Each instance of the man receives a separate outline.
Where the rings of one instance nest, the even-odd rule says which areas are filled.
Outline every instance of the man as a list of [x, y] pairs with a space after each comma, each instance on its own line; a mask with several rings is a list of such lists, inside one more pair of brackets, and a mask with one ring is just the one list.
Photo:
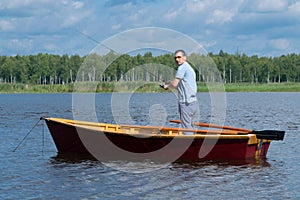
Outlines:
[[[181, 123], [182, 128], [194, 128], [194, 123], [199, 113], [199, 108], [197, 99], [196, 95], [197, 91], [196, 76], [195, 72], [188, 62], [186, 60], [186, 54], [184, 50], [176, 50], [174, 58], [179, 67], [178, 68], [175, 78], [172, 82], [166, 84], [162, 87], [166, 90], [172, 87], [178, 89], [178, 98], [179, 112]], [[184, 133], [187, 134], [192, 134], [190, 133]]]

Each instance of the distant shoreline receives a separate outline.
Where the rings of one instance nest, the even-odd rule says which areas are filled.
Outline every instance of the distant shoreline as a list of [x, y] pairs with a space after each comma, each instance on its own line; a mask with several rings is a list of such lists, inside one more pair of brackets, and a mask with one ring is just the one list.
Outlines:
[[[126, 82], [116, 85], [115, 82], [105, 82], [99, 83], [96, 86], [91, 83], [87, 83], [77, 86], [76, 92], [94, 92], [98, 93], [107, 92], [169, 92], [163, 90], [159, 87], [158, 83], [136, 82]], [[234, 83], [224, 84], [226, 92], [300, 92], [300, 83], [285, 82], [283, 83], [266, 83], [262, 84], [242, 83]], [[76, 90], [74, 90], [74, 84], [56, 85], [42, 85], [20, 84], [0, 83], [0, 94], [27, 93], [71, 93]], [[224, 91], [224, 88], [222, 84], [218, 85], [219, 90], [212, 89], [207, 87], [205, 83], [198, 83], [198, 92], [203, 92]]]

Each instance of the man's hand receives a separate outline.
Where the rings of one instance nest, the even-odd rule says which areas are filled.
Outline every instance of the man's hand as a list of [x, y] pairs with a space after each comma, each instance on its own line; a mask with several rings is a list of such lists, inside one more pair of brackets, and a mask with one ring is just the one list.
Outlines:
[[168, 85], [164, 84], [160, 84], [159, 86], [165, 90], [168, 90]]
[[167, 90], [168, 90], [169, 86], [168, 84], [164, 84], [164, 89]]

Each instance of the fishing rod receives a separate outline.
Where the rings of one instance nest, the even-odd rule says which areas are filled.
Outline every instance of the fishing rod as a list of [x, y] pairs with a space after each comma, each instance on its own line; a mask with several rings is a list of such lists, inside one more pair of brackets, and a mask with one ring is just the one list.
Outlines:
[[[104, 44], [99, 42], [99, 41], [87, 34], [80, 31], [76, 29], [75, 30], [75, 31], [89, 39], [94, 42], [100, 45], [113, 52], [119, 55], [123, 55], [122, 54], [111, 48]], [[160, 80], [160, 78], [156, 75], [154, 73], [150, 72], [146, 69], [142, 67], [142, 69], [146, 71], [148, 73], [156, 78], [158, 79], [156, 80]], [[165, 82], [166, 81], [162, 80], [163, 83], [158, 85], [161, 87], [164, 88]]]
[[76, 29], [74, 30], [79, 33], [92, 41], [100, 45], [101, 45], [111, 51], [115, 52], [117, 54], [121, 54], [117, 52], [111, 48], [102, 43], [101, 43], [97, 40], [89, 35], [80, 31]]

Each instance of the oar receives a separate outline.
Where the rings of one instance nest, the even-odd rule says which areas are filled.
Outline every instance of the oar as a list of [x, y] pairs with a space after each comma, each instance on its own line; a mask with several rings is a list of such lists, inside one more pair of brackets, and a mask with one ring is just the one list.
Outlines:
[[[273, 130], [266, 130], [258, 131], [246, 129], [234, 127], [228, 126], [222, 126], [214, 124], [211, 124], [199, 122], [198, 122], [193, 123], [197, 126], [206, 127], [216, 128], [230, 130], [236, 131], [240, 131], [240, 132], [236, 134], [255, 134], [258, 139], [277, 140], [283, 140], [285, 133], [285, 131]], [[170, 120], [170, 122], [178, 123], [182, 123], [181, 122], [180, 120]]]
[[[252, 132], [252, 130], [251, 130], [240, 128], [228, 126], [222, 126], [214, 124], [211, 124], [199, 122], [198, 122], [193, 123], [197, 126], [206, 127], [216, 128], [230, 130], [245, 132]], [[178, 123], [182, 123], [181, 122], [180, 120], [170, 120], [170, 122]]]

